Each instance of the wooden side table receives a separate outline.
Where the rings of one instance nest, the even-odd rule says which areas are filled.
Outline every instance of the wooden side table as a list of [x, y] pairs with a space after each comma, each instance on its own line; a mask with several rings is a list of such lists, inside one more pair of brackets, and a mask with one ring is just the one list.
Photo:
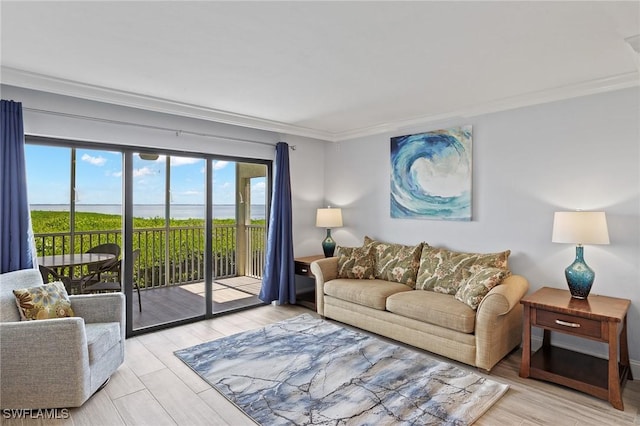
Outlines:
[[315, 278], [310, 269], [310, 265], [313, 261], [325, 258], [325, 255], [315, 255], [311, 256], [294, 258], [295, 265], [296, 285], [296, 300], [298, 304], [309, 308], [315, 311], [316, 307]]
[[[521, 302], [524, 306], [524, 325], [522, 358], [520, 377], [530, 377], [545, 380], [572, 388], [609, 401], [616, 409], [623, 410], [621, 390], [627, 379], [632, 380], [627, 342], [627, 312], [630, 305], [630, 300], [603, 296], [593, 295], [583, 300], [572, 298], [568, 290], [543, 287], [534, 293], [523, 298]], [[603, 359], [557, 347], [551, 346], [550, 331], [558, 332], [601, 342], [608, 343], [608, 359]], [[535, 354], [531, 354], [531, 330], [533, 326], [543, 328], [543, 345]]]

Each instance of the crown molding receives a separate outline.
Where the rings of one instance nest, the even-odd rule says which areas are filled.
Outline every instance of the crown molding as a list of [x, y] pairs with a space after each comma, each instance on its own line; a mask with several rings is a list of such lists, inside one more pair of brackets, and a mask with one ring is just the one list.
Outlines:
[[0, 74], [2, 84], [106, 103], [192, 118], [239, 126], [278, 133], [287, 134], [325, 140], [332, 140], [333, 136], [330, 132], [297, 126], [284, 123], [182, 102], [99, 86], [8, 67], [2, 66]]
[[341, 141], [384, 133], [390, 133], [402, 131], [420, 125], [427, 125], [448, 120], [474, 117], [481, 115], [568, 99], [628, 88], [640, 85], [640, 73], [636, 71], [628, 73], [550, 89], [528, 93], [511, 97], [496, 100], [441, 114], [419, 116], [355, 130], [351, 130], [333, 134], [333, 141]]
[[609, 77], [513, 96], [434, 115], [424, 115], [371, 126], [334, 133], [327, 131], [302, 127], [289, 124], [176, 101], [98, 86], [3, 66], [0, 73], [3, 84], [129, 107], [251, 128], [267, 131], [335, 142], [385, 133], [398, 132], [420, 125], [425, 126], [446, 120], [469, 118], [480, 115], [562, 100], [632, 87], [640, 85], [640, 73], [636, 71]]

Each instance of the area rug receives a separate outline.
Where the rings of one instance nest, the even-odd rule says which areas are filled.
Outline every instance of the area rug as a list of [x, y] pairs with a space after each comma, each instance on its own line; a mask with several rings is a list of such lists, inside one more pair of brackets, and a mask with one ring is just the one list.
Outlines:
[[437, 360], [421, 352], [385, 342], [380, 339], [339, 326], [308, 314], [305, 314], [259, 329], [230, 336], [176, 351], [176, 355], [212, 386], [260, 425], [467, 425], [473, 423], [507, 391], [508, 386], [483, 377], [473, 372]]

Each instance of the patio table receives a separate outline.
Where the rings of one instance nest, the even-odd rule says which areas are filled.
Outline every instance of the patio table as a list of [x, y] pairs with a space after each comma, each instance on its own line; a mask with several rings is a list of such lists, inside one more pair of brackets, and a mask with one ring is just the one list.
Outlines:
[[[50, 255], [38, 257], [38, 264], [53, 270], [60, 276], [68, 277], [68, 282], [65, 283], [67, 290], [70, 294], [74, 294], [79, 293], [80, 279], [74, 279], [74, 267], [79, 266], [97, 264], [116, 258], [115, 254], [105, 253], [73, 253], [75, 254], [54, 255]], [[67, 274], [63, 271], [68, 268]]]
[[106, 253], [76, 253], [74, 254], [50, 255], [38, 257], [38, 263], [49, 268], [53, 268], [58, 269], [62, 268], [100, 263], [115, 258], [115, 255]]

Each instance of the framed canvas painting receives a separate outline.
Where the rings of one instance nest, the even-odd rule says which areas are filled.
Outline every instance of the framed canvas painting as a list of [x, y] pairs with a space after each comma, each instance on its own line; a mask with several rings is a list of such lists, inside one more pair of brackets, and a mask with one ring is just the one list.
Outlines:
[[471, 221], [472, 157], [472, 125], [466, 125], [459, 127], [391, 138], [391, 191], [391, 218], [412, 218], [442, 220]]

